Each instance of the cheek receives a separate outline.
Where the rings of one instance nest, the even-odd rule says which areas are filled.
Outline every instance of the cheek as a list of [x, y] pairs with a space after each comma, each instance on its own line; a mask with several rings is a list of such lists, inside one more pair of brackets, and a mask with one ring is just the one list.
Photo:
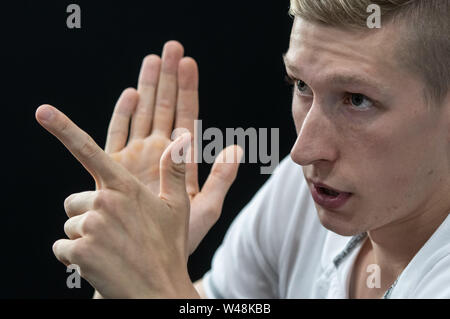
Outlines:
[[366, 131], [360, 143], [355, 142], [352, 158], [354, 167], [359, 167], [358, 174], [364, 190], [362, 194], [366, 199], [370, 201], [376, 210], [383, 213], [376, 213], [391, 215], [392, 213], [401, 214], [400, 210], [404, 213], [418, 204], [430, 190], [435, 176], [429, 174], [432, 168], [437, 165], [435, 159], [437, 155], [424, 136], [433, 136], [431, 132], [424, 127], [420, 130], [412, 125], [390, 129], [376, 130], [371, 133]]

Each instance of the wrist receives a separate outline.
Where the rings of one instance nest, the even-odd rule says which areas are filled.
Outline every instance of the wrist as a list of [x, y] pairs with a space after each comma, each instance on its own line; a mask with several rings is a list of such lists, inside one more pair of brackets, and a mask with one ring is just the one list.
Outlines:
[[169, 294], [171, 299], [201, 299], [200, 295], [198, 293], [186, 270], [186, 272], [182, 279], [180, 279], [176, 282], [172, 286], [171, 292]]
[[[186, 268], [184, 271], [176, 273], [169, 277], [163, 276], [159, 276], [160, 280], [157, 284], [156, 282], [150, 283], [150, 288], [144, 295], [136, 298], [155, 299], [202, 299], [190, 278]], [[160, 287], [158, 288], [155, 287], [155, 284]], [[165, 278], [165, 280], [160, 278]]]

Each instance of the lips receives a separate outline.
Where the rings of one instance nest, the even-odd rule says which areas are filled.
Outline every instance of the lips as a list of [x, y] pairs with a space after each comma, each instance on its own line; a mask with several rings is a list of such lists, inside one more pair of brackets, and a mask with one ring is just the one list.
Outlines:
[[317, 187], [324, 188], [326, 190], [331, 191], [337, 193], [347, 193], [341, 190], [337, 189], [336, 189], [327, 185], [327, 184], [322, 183], [318, 182], [312, 182], [313, 185]]
[[352, 195], [352, 193], [342, 191], [331, 187], [323, 183], [317, 182], [311, 182], [311, 190], [312, 196], [315, 202], [321, 206], [325, 208], [332, 209], [336, 209], [344, 205]]

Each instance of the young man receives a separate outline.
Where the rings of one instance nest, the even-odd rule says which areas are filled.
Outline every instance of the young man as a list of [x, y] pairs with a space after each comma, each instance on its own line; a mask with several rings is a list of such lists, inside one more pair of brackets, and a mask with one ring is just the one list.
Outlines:
[[[214, 257], [211, 270], [194, 286], [203, 298], [450, 298], [450, 155], [450, 0], [379, 0], [375, 1], [331, 0], [291, 0], [291, 12], [295, 17], [289, 49], [284, 57], [287, 72], [294, 85], [292, 109], [298, 137], [289, 157], [283, 161], [269, 180], [236, 218]], [[116, 161], [110, 159], [58, 111], [47, 106], [38, 110], [37, 119], [64, 143], [95, 177], [100, 191], [72, 195], [66, 206], [70, 218], [66, 229], [70, 240], [55, 242], [55, 254], [64, 263], [79, 263], [85, 277], [103, 296], [198, 297], [188, 277], [185, 260], [218, 217], [224, 196], [236, 173], [237, 164], [216, 164], [208, 181], [199, 193], [194, 165], [172, 164], [167, 153], [188, 141], [186, 135], [169, 145], [168, 132], [172, 125], [190, 128], [192, 118], [174, 120], [176, 69], [178, 64], [178, 109], [197, 110], [196, 85], [186, 88], [187, 83], [196, 83], [196, 69], [192, 60], [181, 59], [182, 51], [177, 43], [166, 44], [158, 86], [159, 57], [145, 60], [141, 79], [145, 78], [138, 91], [127, 91], [119, 102], [111, 124], [107, 150]], [[154, 148], [159, 145], [161, 180], [150, 178], [136, 167], [136, 159], [145, 158], [147, 144]], [[381, 10], [381, 28], [367, 28], [367, 7], [375, 3]], [[164, 143], [143, 143], [156, 137], [165, 136]], [[128, 133], [126, 127], [130, 118], [132, 122], [129, 143], [125, 146]], [[118, 256], [119, 247], [128, 247], [126, 252]], [[54, 113], [48, 120], [44, 120], [46, 111]], [[122, 267], [111, 267], [111, 259]], [[164, 236], [165, 231], [171, 231], [170, 239]], [[240, 151], [236, 147], [224, 152]]]

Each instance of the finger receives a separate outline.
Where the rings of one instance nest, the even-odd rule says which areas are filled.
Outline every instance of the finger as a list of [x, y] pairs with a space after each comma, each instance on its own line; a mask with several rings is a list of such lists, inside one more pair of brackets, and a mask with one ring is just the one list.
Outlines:
[[198, 117], [199, 108], [198, 95], [198, 83], [199, 79], [198, 72], [198, 68], [195, 60], [189, 57], [185, 57], [179, 62], [178, 73], [178, 92], [176, 113], [175, 128], [187, 128], [193, 136], [194, 132], [194, 122]]
[[177, 96], [177, 80], [178, 64], [184, 53], [184, 48], [178, 41], [169, 41], [164, 45], [161, 69], [157, 91], [155, 110], [154, 118], [152, 128], [152, 133], [160, 134], [169, 137], [172, 130], [173, 126]]
[[219, 216], [223, 203], [223, 202], [228, 191], [236, 177], [243, 151], [241, 147], [236, 145], [233, 145], [226, 148], [217, 156], [210, 173], [200, 193], [202, 198], [206, 198]]
[[[198, 69], [196, 61], [188, 56], [180, 60], [178, 71], [178, 92], [175, 125], [175, 129], [186, 128], [194, 139], [194, 122], [198, 117], [199, 108], [198, 95]], [[195, 150], [193, 147], [190, 158], [186, 165], [186, 184], [187, 192], [191, 197], [198, 193], [199, 189], [198, 180], [198, 168], [194, 158]], [[195, 145], [192, 140], [191, 145]]]
[[198, 245], [220, 216], [225, 197], [229, 189], [236, 177], [240, 161], [244, 152], [239, 146], [235, 145], [226, 148], [218, 155], [210, 173], [200, 193], [195, 196], [192, 206], [196, 206], [196, 209], [192, 211], [190, 218], [189, 229], [189, 235], [190, 237], [188, 250], [189, 254], [193, 253]]
[[105, 152], [110, 154], [117, 152], [121, 150], [125, 147], [127, 141], [130, 118], [134, 111], [139, 100], [139, 95], [136, 90], [132, 88], [127, 88], [129, 89], [124, 90], [119, 99], [115, 107], [110, 124], [109, 125], [105, 149]]
[[79, 193], [73, 194], [66, 198], [64, 205], [67, 216], [70, 218], [74, 216], [82, 214], [89, 210], [94, 209], [94, 203], [96, 198], [97, 192], [95, 191], [87, 191]]
[[189, 159], [186, 163], [186, 190], [190, 197], [192, 197], [196, 195], [199, 191], [198, 174], [198, 166], [196, 162], [195, 161], [195, 154], [196, 150], [194, 146], [195, 145], [194, 138], [195, 135], [192, 135], [191, 140], [191, 151], [189, 154]]
[[66, 147], [90, 173], [94, 178], [99, 187], [103, 184], [111, 183], [112, 185], [120, 179], [119, 173], [122, 172], [120, 165], [116, 164], [94, 141], [91, 137], [77, 126], [64, 114], [55, 108], [49, 105], [41, 105], [36, 112], [36, 119], [43, 127], [60, 140]]
[[64, 231], [70, 240], [76, 239], [81, 237], [85, 234], [82, 233], [82, 223], [85, 218], [88, 215], [84, 214], [82, 214], [70, 218], [65, 222], [64, 227]]
[[53, 245], [52, 248], [54, 254], [56, 258], [66, 266], [68, 266], [72, 264], [78, 264], [74, 259], [72, 255], [73, 247], [75, 246], [76, 242], [82, 240], [82, 238], [79, 238], [74, 240], [64, 239], [57, 240]]
[[140, 99], [137, 107], [132, 119], [130, 140], [141, 138], [145, 138], [150, 132], [154, 109], [155, 100], [161, 66], [161, 60], [159, 56], [155, 55], [148, 55], [143, 61], [138, 82], [138, 91]]
[[188, 198], [186, 192], [185, 177], [185, 163], [186, 157], [189, 152], [191, 137], [189, 133], [185, 133], [178, 138], [169, 145], [161, 156], [160, 165], [160, 197], [168, 201], [172, 204], [176, 204], [183, 205]]

